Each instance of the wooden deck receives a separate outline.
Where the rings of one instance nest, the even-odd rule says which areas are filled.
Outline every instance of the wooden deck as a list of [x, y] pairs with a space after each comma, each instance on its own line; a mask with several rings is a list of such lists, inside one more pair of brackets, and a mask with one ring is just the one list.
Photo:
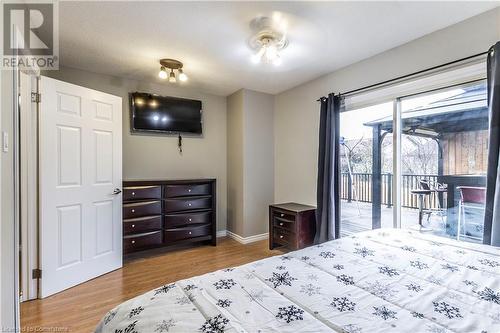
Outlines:
[[[356, 233], [372, 229], [372, 218], [371, 211], [372, 207], [371, 203], [359, 202], [352, 201], [349, 203], [342, 199], [341, 206], [341, 236], [347, 236]], [[438, 236], [450, 238], [451, 236], [446, 233], [445, 228], [447, 219], [446, 214], [436, 211], [431, 214], [429, 220], [424, 216], [424, 223], [425, 230], [420, 231], [423, 232], [433, 234]], [[418, 219], [418, 209], [402, 208], [401, 228], [419, 230]], [[393, 228], [393, 209], [382, 205], [381, 212], [381, 224], [382, 228]], [[460, 239], [469, 242], [481, 242], [478, 239], [464, 236]]]

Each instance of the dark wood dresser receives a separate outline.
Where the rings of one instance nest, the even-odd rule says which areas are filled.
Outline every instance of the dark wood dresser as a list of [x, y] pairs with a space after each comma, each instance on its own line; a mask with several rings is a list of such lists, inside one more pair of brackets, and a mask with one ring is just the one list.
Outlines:
[[127, 254], [147, 249], [170, 246], [188, 242], [206, 241], [216, 246], [216, 179], [202, 179], [200, 180], [170, 180], [148, 181], [124, 181], [123, 186], [123, 253]]
[[279, 246], [283, 246], [291, 250], [297, 250], [312, 245], [315, 237], [316, 222], [315, 215], [316, 207], [294, 203], [284, 203], [269, 206], [269, 246], [271, 250]]

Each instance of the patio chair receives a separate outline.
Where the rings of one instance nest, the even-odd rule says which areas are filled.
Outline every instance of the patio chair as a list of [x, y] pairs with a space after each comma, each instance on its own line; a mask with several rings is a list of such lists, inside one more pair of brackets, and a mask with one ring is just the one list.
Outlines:
[[417, 196], [418, 206], [419, 213], [418, 220], [420, 227], [423, 227], [423, 220], [424, 214], [427, 214], [427, 221], [429, 222], [431, 211], [429, 210], [425, 210], [424, 207], [424, 201], [425, 197], [429, 196], [433, 193], [430, 189], [428, 184], [427, 184], [423, 181], [419, 181], [419, 189], [415, 189], [411, 191], [411, 193]]
[[[465, 209], [472, 209], [484, 211], [484, 206], [486, 202], [486, 187], [478, 187], [460, 186], [456, 188], [460, 191], [459, 210], [457, 228], [457, 240], [461, 239], [460, 238], [461, 232], [461, 226], [463, 229], [463, 235], [467, 236], [466, 229], [467, 231], [467, 222], [465, 218]], [[478, 237], [473, 237], [469, 235], [469, 237], [476, 238]]]
[[[428, 180], [420, 180], [420, 186], [424, 189], [430, 190], [432, 193], [437, 195], [447, 193], [447, 185], [439, 183], [440, 182], [435, 182]], [[445, 213], [445, 209], [442, 206], [442, 204], [440, 199], [438, 196], [437, 204], [438, 208], [438, 213], [439, 211], [442, 218]], [[444, 224], [444, 220], [442, 219], [442, 220]]]
[[[432, 182], [428, 180], [424, 179], [418, 179], [419, 189], [412, 190], [411, 193], [418, 196], [419, 222], [419, 224], [422, 228], [423, 224], [422, 222], [424, 214], [427, 214], [427, 223], [429, 223], [431, 215], [435, 210], [430, 209], [424, 209], [424, 205], [425, 197], [435, 194], [443, 193], [447, 191], [446, 186], [436, 182]], [[441, 206], [440, 200], [438, 200], [438, 209], [439, 215], [444, 226], [446, 227], [443, 215], [443, 210]]]

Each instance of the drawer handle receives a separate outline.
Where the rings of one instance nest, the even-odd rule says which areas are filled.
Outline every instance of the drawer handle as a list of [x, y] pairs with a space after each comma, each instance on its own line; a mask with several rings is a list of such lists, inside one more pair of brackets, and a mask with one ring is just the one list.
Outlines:
[[135, 213], [135, 209], [132, 209], [131, 212], [134, 213]]
[[135, 192], [132, 192], [132, 196], [135, 196]]
[[283, 223], [279, 223], [280, 226], [283, 226]]
[[134, 228], [135, 228], [135, 225], [133, 223], [131, 227]]
[[190, 235], [193, 233], [191, 231], [187, 233]]
[[192, 204], [190, 203], [188, 203], [188, 206], [192, 206]]
[[189, 189], [188, 188], [188, 192], [191, 192], [193, 190]]
[[189, 222], [193, 221], [192, 220], [192, 218], [189, 218]]
[[284, 214], [280, 214], [280, 217], [284, 217]]
[[281, 235], [279, 236], [281, 240], [284, 236], [282, 235]]
[[135, 240], [132, 240], [131, 243], [134, 244], [135, 244]]

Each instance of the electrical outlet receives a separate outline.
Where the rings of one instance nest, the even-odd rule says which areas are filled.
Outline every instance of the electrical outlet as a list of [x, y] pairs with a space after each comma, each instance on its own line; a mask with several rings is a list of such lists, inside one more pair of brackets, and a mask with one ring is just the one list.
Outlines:
[[8, 132], [5, 132], [4, 130], [3, 135], [2, 150], [5, 154], [6, 153], [9, 151], [9, 137]]

